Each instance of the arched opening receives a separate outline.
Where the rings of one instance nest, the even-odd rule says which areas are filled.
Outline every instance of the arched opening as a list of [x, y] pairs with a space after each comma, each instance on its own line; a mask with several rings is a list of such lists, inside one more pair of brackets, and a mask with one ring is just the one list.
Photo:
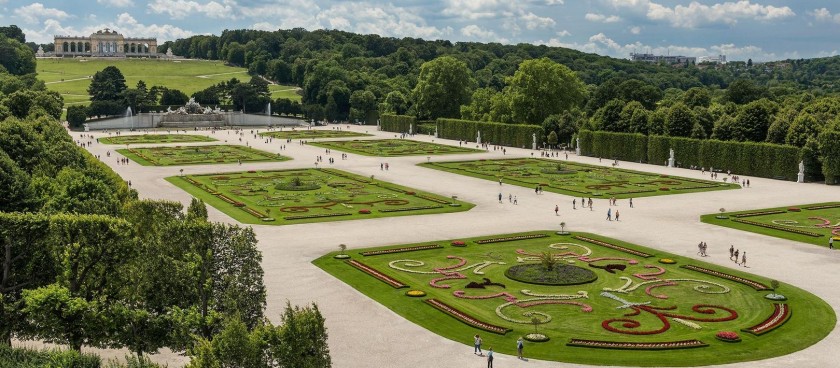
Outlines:
[[83, 43], [81, 41], [77, 43], [77, 52], [82, 52], [84, 51], [83, 47]]
[[64, 42], [62, 47], [62, 51], [65, 52], [69, 52], [69, 46], [68, 42]]
[[70, 52], [76, 52], [76, 43], [74, 42], [72, 43], [70, 43]]
[[91, 47], [89, 42], [86, 42], [84, 46], [85, 46], [84, 51], [89, 53], [91, 51], [90, 49]]

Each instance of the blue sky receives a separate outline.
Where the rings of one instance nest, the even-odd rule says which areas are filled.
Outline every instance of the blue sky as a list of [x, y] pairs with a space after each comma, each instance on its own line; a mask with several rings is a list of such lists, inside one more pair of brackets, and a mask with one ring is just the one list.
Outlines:
[[546, 44], [623, 58], [633, 51], [701, 56], [724, 54], [731, 60], [774, 60], [786, 58], [806, 58], [837, 55], [840, 50], [840, 1], [820, 0], [783, 1], [779, 0], [705, 0], [685, 1], [663, 0], [408, 0], [399, 1], [291, 0], [92, 0], [42, 1], [0, 0], [0, 24], [15, 24], [24, 29], [29, 41], [51, 42], [54, 34], [71, 35], [86, 35], [105, 27], [115, 29], [128, 36], [152, 36], [164, 41], [200, 34], [219, 34], [225, 29], [251, 28], [269, 30], [301, 27], [312, 30], [322, 28], [399, 37], [489, 42]]

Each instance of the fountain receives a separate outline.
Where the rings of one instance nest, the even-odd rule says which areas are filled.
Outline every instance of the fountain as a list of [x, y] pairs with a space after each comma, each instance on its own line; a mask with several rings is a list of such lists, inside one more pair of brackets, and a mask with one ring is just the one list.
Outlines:
[[267, 121], [266, 125], [269, 126], [271, 126], [272, 117], [271, 106], [271, 102], [267, 103], [266, 112], [267, 110]]
[[161, 116], [160, 125], [162, 127], [182, 128], [186, 127], [207, 126], [219, 126], [226, 125], [225, 115], [221, 113], [218, 108], [215, 110], [208, 108], [204, 108], [193, 98], [191, 98], [185, 105], [173, 111], [169, 106], [166, 112]]
[[124, 123], [125, 127], [130, 128], [133, 132], [134, 128], [134, 122], [132, 116], [133, 116], [132, 111], [130, 106], [126, 108], [126, 112], [124, 116]]

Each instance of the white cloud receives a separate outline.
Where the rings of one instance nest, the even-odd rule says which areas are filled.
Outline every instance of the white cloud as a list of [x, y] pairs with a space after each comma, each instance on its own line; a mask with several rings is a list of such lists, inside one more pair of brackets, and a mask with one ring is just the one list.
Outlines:
[[629, 30], [632, 34], [637, 35], [641, 33], [641, 27], [637, 26], [634, 26], [629, 29]]
[[564, 0], [547, 0], [545, 1], [546, 5], [564, 5]]
[[572, 34], [567, 30], [557, 31], [556, 34], [557, 36], [562, 37], [570, 36]]
[[154, 0], [147, 5], [148, 9], [155, 14], [165, 14], [174, 19], [182, 19], [188, 16], [196, 14], [216, 19], [235, 19], [235, 13], [234, 9], [238, 6], [234, 0], [222, 0], [222, 2], [212, 1], [205, 3], [189, 0]]
[[460, 30], [460, 34], [471, 39], [475, 41], [494, 42], [505, 44], [509, 44], [510, 40], [500, 37], [493, 31], [484, 29], [476, 25], [469, 25], [464, 27]]
[[195, 34], [193, 32], [171, 25], [161, 25], [155, 24], [147, 25], [140, 23], [132, 16], [128, 13], [123, 13], [118, 15], [115, 21], [93, 25], [80, 29], [62, 25], [60, 21], [53, 19], [44, 20], [43, 28], [39, 29], [23, 29], [27, 36], [27, 40], [39, 43], [53, 43], [53, 35], [82, 36], [87, 36], [94, 33], [98, 30], [109, 28], [119, 32], [128, 37], [150, 37], [157, 38], [159, 43], [163, 43], [163, 41], [189, 37]]
[[115, 7], [119, 8], [135, 6], [133, 0], [97, 0], [97, 3], [107, 6], [111, 7]]
[[344, 2], [335, 4], [331, 7], [318, 13], [316, 19], [319, 27], [340, 29], [365, 34], [377, 34], [385, 36], [414, 37], [432, 39], [439, 39], [452, 33], [452, 28], [448, 27], [443, 28], [427, 25], [425, 19], [417, 15], [411, 9], [399, 7], [390, 4], [377, 5], [361, 2]]
[[527, 29], [532, 30], [551, 27], [555, 25], [555, 21], [549, 17], [541, 17], [531, 12], [527, 12], [520, 15], [519, 19], [524, 22]]
[[608, 16], [600, 14], [592, 13], [587, 13], [584, 18], [589, 21], [594, 22], [611, 23], [618, 22], [622, 19], [615, 15]]
[[516, 1], [494, 0], [446, 0], [447, 5], [442, 12], [443, 15], [469, 20], [497, 17], [502, 10], [509, 9], [515, 5]]
[[643, 13], [649, 20], [668, 22], [674, 27], [691, 28], [711, 24], [735, 24], [740, 20], [772, 21], [789, 18], [797, 14], [788, 6], [778, 7], [771, 5], [763, 5], [746, 0], [742, 0], [735, 2], [716, 3], [712, 5], [706, 5], [693, 0], [688, 6], [678, 5], [672, 8], [649, 0], [608, 0], [615, 8], [626, 8], [638, 13]]
[[54, 8], [46, 8], [42, 3], [34, 3], [21, 7], [14, 10], [14, 14], [21, 19], [23, 19], [26, 23], [35, 24], [40, 23], [41, 20], [46, 19], [65, 19], [69, 17], [69, 14], [61, 10]]
[[822, 22], [829, 22], [840, 23], [840, 13], [832, 14], [828, 9], [824, 8], [820, 8], [808, 13], [813, 16], [815, 20]]

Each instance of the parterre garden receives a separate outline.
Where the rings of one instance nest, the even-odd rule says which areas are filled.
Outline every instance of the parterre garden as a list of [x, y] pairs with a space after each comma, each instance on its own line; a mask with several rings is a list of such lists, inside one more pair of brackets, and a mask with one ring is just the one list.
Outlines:
[[302, 169], [267, 171], [255, 171], [181, 176], [166, 178], [171, 182], [239, 221], [245, 223], [282, 225], [314, 222], [352, 220], [393, 216], [431, 214], [465, 211], [472, 208], [472, 204], [441, 196], [338, 170], [326, 169]]
[[485, 152], [481, 150], [461, 147], [457, 147], [433, 143], [401, 139], [384, 139], [380, 140], [363, 140], [341, 141], [310, 142], [310, 145], [368, 156], [391, 157], [421, 155], [432, 155], [451, 154]]
[[836, 246], [840, 246], [840, 202], [830, 202], [813, 204], [733, 212], [723, 212], [716, 214], [704, 215], [700, 218], [703, 222], [776, 237], [817, 245], [828, 246], [829, 238], [834, 237]]
[[281, 131], [273, 131], [264, 133], [260, 133], [260, 135], [270, 137], [282, 139], [302, 139], [337, 138], [371, 136], [370, 134], [349, 131], [331, 130], [283, 130]]
[[526, 355], [533, 358], [585, 364], [646, 366], [688, 366], [732, 363], [765, 359], [804, 349], [825, 337], [834, 327], [837, 319], [830, 305], [804, 290], [750, 274], [588, 233], [561, 235], [544, 231], [463, 239], [455, 239], [330, 253], [314, 261], [317, 266], [406, 318], [438, 334], [459, 342], [472, 343], [472, 335], [481, 334], [484, 348], [514, 355], [517, 337], [523, 336], [534, 343], [526, 343]]
[[116, 151], [144, 166], [162, 166], [233, 163], [241, 162], [282, 161], [290, 160], [289, 158], [281, 155], [259, 150], [244, 146], [234, 145], [207, 145], [205, 146], [187, 146], [120, 149]]
[[181, 143], [204, 142], [209, 142], [216, 141], [216, 139], [201, 135], [173, 134], [145, 134], [141, 135], [124, 135], [109, 137], [99, 138], [98, 141], [104, 144], [124, 144], [128, 145], [133, 144], [145, 144], [168, 143]]
[[497, 181], [501, 179], [505, 183], [532, 188], [540, 186], [546, 191], [574, 196], [597, 197], [613, 197], [620, 198], [654, 196], [658, 195], [741, 188], [736, 184], [730, 184], [712, 181], [649, 173], [622, 169], [589, 165], [565, 161], [531, 158], [520, 158], [516, 159], [482, 160], [422, 163], [421, 166], [454, 173]]

